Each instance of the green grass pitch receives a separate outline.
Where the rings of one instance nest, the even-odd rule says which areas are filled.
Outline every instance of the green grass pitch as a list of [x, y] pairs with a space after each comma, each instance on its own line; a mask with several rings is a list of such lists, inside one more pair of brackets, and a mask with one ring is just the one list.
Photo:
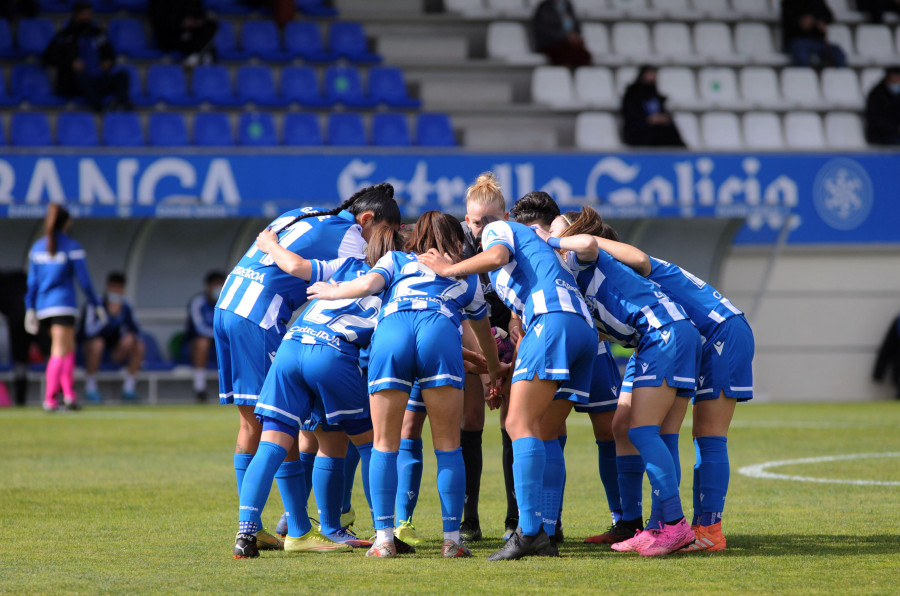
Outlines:
[[[480, 519], [488, 539], [473, 546], [473, 560], [440, 559], [440, 514], [434, 481], [435, 461], [426, 448], [423, 490], [414, 522], [430, 541], [415, 555], [394, 560], [367, 560], [361, 552], [332, 554], [265, 553], [257, 560], [232, 560], [231, 553], [238, 514], [231, 454], [238, 423], [234, 409], [211, 406], [151, 407], [96, 407], [77, 413], [47, 415], [36, 409], [0, 411], [0, 593], [292, 593], [464, 594], [469, 593], [659, 593], [704, 594], [731, 593], [897, 593], [900, 580], [900, 456], [787, 465], [768, 472], [837, 480], [876, 480], [895, 484], [867, 485], [752, 478], [737, 473], [740, 467], [768, 462], [827, 456], [900, 452], [900, 402], [822, 405], [739, 405], [729, 440], [732, 474], [724, 525], [729, 550], [648, 560], [581, 543], [584, 537], [604, 530], [610, 521], [597, 470], [596, 448], [586, 415], [571, 414], [566, 454], [568, 473], [563, 520], [566, 538], [561, 558], [489, 564], [484, 558], [498, 547], [505, 510], [497, 417], [488, 414]], [[682, 431], [683, 500], [690, 515], [693, 451], [688, 424]], [[273, 489], [263, 520], [272, 528], [281, 511], [277, 489]], [[355, 510], [368, 516], [359, 476], [354, 496]], [[369, 521], [356, 525], [363, 538], [372, 534]]]

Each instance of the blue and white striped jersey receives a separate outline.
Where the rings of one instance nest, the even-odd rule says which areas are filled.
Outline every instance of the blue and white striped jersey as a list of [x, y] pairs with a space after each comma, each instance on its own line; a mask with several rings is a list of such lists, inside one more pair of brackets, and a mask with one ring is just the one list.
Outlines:
[[717, 326], [729, 318], [744, 314], [714, 288], [699, 278], [678, 266], [650, 256], [651, 272], [648, 278], [659, 286], [662, 290], [683, 308], [704, 338], [711, 337]]
[[[294, 312], [306, 303], [308, 283], [281, 270], [268, 255], [258, 250], [254, 243], [229, 275], [216, 308], [236, 313], [266, 329], [274, 328], [281, 333]], [[347, 211], [342, 211], [334, 216], [310, 217], [297, 222], [278, 233], [279, 243], [287, 249], [308, 259], [329, 260], [342, 257], [364, 258], [366, 244], [361, 234], [361, 228], [355, 221], [355, 217]], [[269, 224], [272, 229], [278, 230], [297, 216], [312, 212], [325, 211], [319, 208], [309, 207], [287, 212]]]
[[385, 302], [381, 315], [381, 319], [397, 311], [435, 310], [452, 320], [459, 327], [464, 313], [467, 318], [478, 320], [484, 318], [487, 313], [482, 287], [477, 275], [473, 274], [462, 280], [438, 276], [429, 268], [418, 262], [414, 253], [393, 251], [384, 255], [371, 270], [385, 278], [387, 288]]
[[78, 314], [75, 286], [76, 277], [89, 303], [99, 307], [102, 303], [94, 291], [86, 263], [86, 253], [78, 242], [60, 231], [57, 235], [57, 252], [51, 255], [47, 249], [47, 240], [45, 236], [35, 243], [29, 253], [29, 269], [25, 304], [27, 309], [35, 309], [39, 319], [57, 316], [74, 316]]
[[552, 312], [568, 312], [581, 315], [591, 324], [590, 312], [577, 286], [572, 273], [561, 260], [557, 253], [530, 228], [515, 222], [497, 221], [489, 224], [483, 229], [482, 242], [485, 252], [497, 244], [506, 247], [510, 253], [509, 263], [490, 274], [494, 289], [503, 301], [521, 318], [525, 330], [534, 316]]
[[[318, 343], [327, 345], [358, 358], [360, 350], [366, 348], [369, 344], [377, 322], [382, 303], [382, 293], [357, 299], [321, 300], [313, 300], [304, 311], [301, 317], [284, 336], [284, 340], [296, 340], [306, 344]], [[340, 258], [329, 261], [312, 260], [312, 273], [310, 283], [332, 280], [339, 282], [351, 281], [368, 273], [370, 269], [363, 259]]]
[[600, 249], [597, 263], [580, 264], [574, 252], [567, 253], [566, 262], [574, 270], [581, 269], [576, 278], [579, 286], [583, 291], [600, 331], [617, 342], [630, 347], [636, 347], [644, 335], [653, 328], [659, 329], [675, 321], [689, 319], [684, 310], [674, 302], [654, 283], [640, 275]]

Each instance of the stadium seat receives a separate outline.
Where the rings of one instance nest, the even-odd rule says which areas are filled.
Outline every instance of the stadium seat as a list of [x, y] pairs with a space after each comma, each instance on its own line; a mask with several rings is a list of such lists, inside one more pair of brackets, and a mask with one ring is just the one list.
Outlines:
[[316, 17], [334, 17], [340, 13], [337, 9], [327, 5], [324, 0], [296, 0], [296, 6], [304, 15]]
[[243, 61], [250, 57], [249, 53], [243, 50], [238, 47], [236, 34], [232, 23], [228, 20], [218, 20], [218, 29], [213, 42], [219, 60], [230, 61]]
[[375, 106], [376, 102], [366, 96], [363, 92], [360, 74], [356, 68], [348, 66], [329, 66], [325, 72], [325, 95], [334, 103], [341, 103], [348, 106], [362, 108]]
[[717, 64], [744, 64], [744, 59], [734, 53], [730, 31], [726, 23], [716, 22], [702, 22], [695, 25], [694, 30], [694, 44], [697, 54]]
[[283, 49], [281, 45], [281, 36], [274, 21], [265, 20], [245, 21], [242, 26], [241, 39], [243, 50], [263, 61], [287, 61], [292, 57], [290, 53]]
[[407, 147], [411, 145], [411, 138], [407, 118], [404, 114], [392, 113], [378, 113], [373, 116], [372, 123], [372, 144], [376, 146], [389, 147]]
[[742, 102], [739, 97], [737, 87], [737, 79], [734, 69], [726, 67], [702, 68], [699, 73], [698, 84], [701, 99], [714, 106], [735, 109], [742, 107]]
[[194, 115], [193, 130], [194, 146], [212, 147], [233, 146], [234, 140], [228, 115], [220, 112], [202, 112]]
[[[146, 97], [150, 103], [163, 102], [170, 105], [181, 106], [191, 106], [200, 103], [197, 99], [189, 95], [186, 77], [182, 66], [154, 64], [147, 68], [147, 87], [149, 91]], [[143, 100], [136, 103], [147, 103]]]
[[444, 0], [444, 7], [447, 12], [457, 13], [467, 17], [484, 16], [490, 13], [482, 0]]
[[12, 58], [20, 56], [21, 54], [20, 50], [15, 45], [11, 29], [10, 30], [9, 22], [5, 19], [0, 19], [0, 58]]
[[186, 125], [182, 116], [177, 113], [164, 113], [154, 113], [150, 115], [148, 125], [149, 145], [155, 147], [180, 147], [189, 145]]
[[416, 144], [420, 146], [431, 147], [451, 147], [457, 144], [450, 117], [446, 114], [438, 113], [420, 113], [417, 118], [416, 129]]
[[669, 98], [668, 108], [693, 108], [699, 105], [693, 71], [686, 67], [665, 67], [658, 70], [657, 84], [660, 92]]
[[577, 148], [586, 150], [599, 151], [613, 151], [621, 149], [622, 145], [619, 136], [618, 128], [615, 118], [610, 113], [596, 112], [585, 112], [579, 114], [576, 119], [575, 132], [575, 143]]
[[708, 149], [725, 150], [737, 150], [742, 148], [742, 142], [738, 118], [734, 113], [726, 112], [707, 112], [701, 115], [701, 132], [703, 145]]
[[115, 70], [127, 73], [129, 80], [129, 96], [132, 102], [140, 106], [148, 106], [154, 104], [153, 100], [144, 93], [141, 73], [134, 65], [119, 65]]
[[27, 147], [41, 147], [52, 146], [53, 142], [49, 123], [44, 113], [28, 112], [17, 112], [12, 113], [10, 124], [10, 142], [12, 146]]
[[640, 64], [648, 61], [652, 55], [650, 33], [649, 29], [645, 23], [624, 22], [612, 24], [612, 47], [617, 55], [627, 58], [631, 63]]
[[541, 54], [535, 53], [531, 49], [527, 33], [523, 24], [515, 22], [493, 22], [488, 25], [487, 38], [487, 53], [489, 58], [497, 59], [512, 64], [537, 65], [546, 63], [545, 57]]
[[72, 9], [72, 0], [38, 0], [41, 13], [70, 13]]
[[692, 0], [693, 8], [703, 19], [718, 20], [726, 20], [734, 18], [735, 15], [731, 7], [728, 0]]
[[657, 12], [674, 21], [694, 19], [696, 14], [693, 10], [688, 0], [653, 0], [653, 7]]
[[653, 30], [653, 38], [657, 63], [672, 63], [685, 65], [692, 64], [698, 64], [703, 60], [694, 54], [692, 46], [690, 30], [685, 23], [657, 23]]
[[381, 63], [381, 56], [370, 51], [368, 42], [361, 24], [354, 22], [333, 22], [329, 31], [329, 44], [331, 51], [343, 58], [356, 63]]
[[569, 108], [575, 105], [574, 92], [570, 70], [562, 66], [539, 66], [533, 70], [531, 89], [531, 95], [534, 103], [548, 106], [554, 108]]
[[136, 14], [146, 14], [148, 9], [149, 0], [115, 0], [117, 7], [121, 10]]
[[284, 42], [286, 50], [293, 56], [299, 56], [310, 62], [331, 62], [337, 59], [337, 55], [333, 52], [326, 50], [319, 25], [313, 22], [303, 21], [291, 21], [286, 26], [284, 32]]
[[777, 76], [774, 69], [767, 67], [748, 67], [740, 70], [739, 77], [741, 93], [742, 98], [753, 106], [759, 108], [774, 108], [782, 104]]
[[732, 0], [733, 12], [740, 18], [761, 19], [774, 17], [778, 13], [773, 10], [769, 0]]
[[322, 135], [318, 117], [316, 115], [307, 113], [289, 113], [284, 116], [283, 131], [284, 143], [288, 146], [321, 146], [323, 143]]
[[60, 106], [66, 103], [65, 99], [54, 94], [46, 71], [38, 66], [23, 64], [18, 64], [12, 67], [11, 84], [11, 95], [26, 100], [35, 105], [42, 106]]
[[[654, 11], [649, 5], [648, 0], [609, 0], [609, 5], [613, 14], [635, 18], [649, 18], [654, 16]], [[593, 4], [599, 12], [598, 16], [604, 16], [605, 10], [600, 1], [595, 3], [583, 3], [587, 5]]]
[[99, 137], [94, 115], [86, 112], [65, 112], [58, 115], [56, 128], [58, 145], [76, 147], [95, 147], [99, 145]]
[[402, 70], [395, 67], [374, 67], [369, 70], [368, 86], [370, 98], [376, 102], [383, 103], [390, 107], [405, 108], [420, 108], [422, 104], [420, 100], [408, 96], [406, 84]]
[[40, 55], [45, 50], [49, 43], [55, 32], [54, 25], [50, 20], [42, 18], [24, 18], [19, 21], [17, 31], [18, 48], [22, 53], [27, 54]]
[[860, 74], [860, 88], [864, 97], [866, 97], [873, 87], [879, 83], [880, 83], [884, 76], [884, 69], [880, 68], [871, 67], [863, 70]]
[[265, 66], [242, 66], [237, 71], [237, 90], [238, 98], [243, 102], [252, 102], [257, 105], [271, 107], [284, 107], [288, 102], [277, 93], [272, 70]]
[[745, 62], [768, 65], [783, 65], [789, 63], [789, 57], [775, 50], [771, 29], [766, 24], [758, 23], [737, 23], [735, 30], [735, 44], [737, 52]]
[[581, 105], [586, 106], [612, 109], [618, 107], [620, 100], [616, 90], [611, 71], [604, 67], [581, 67], [575, 71], [574, 80], [574, 85], [576, 101]]
[[151, 46], [147, 38], [143, 23], [139, 19], [129, 18], [118, 18], [110, 20], [108, 32], [110, 42], [117, 51], [131, 58], [140, 59], [155, 59], [162, 56], [163, 52]]
[[103, 134], [105, 145], [113, 147], [137, 147], [145, 145], [144, 135], [139, 117], [135, 114], [131, 112], [109, 112], [104, 115], [103, 124]]
[[818, 114], [811, 112], [791, 112], [785, 115], [784, 120], [785, 143], [788, 148], [795, 149], [825, 149], [825, 140], [821, 120]]
[[252, 13], [253, 7], [248, 3], [244, 2], [241, 0], [206, 0], [206, 8], [222, 14], [235, 15], [244, 15]]
[[226, 67], [219, 65], [205, 65], [194, 68], [193, 77], [193, 96], [200, 101], [207, 101], [216, 106], [233, 107], [242, 105], [243, 101], [234, 96], [230, 75]]
[[526, 18], [531, 15], [529, 8], [523, 0], [486, 0], [490, 12], [495, 16], [509, 18], [509, 17], [518, 18]]
[[278, 145], [278, 141], [272, 116], [270, 113], [249, 112], [241, 114], [238, 125], [238, 141], [241, 146], [274, 146]]
[[675, 124], [678, 129], [681, 136], [688, 148], [693, 149], [701, 148], [699, 125], [697, 117], [695, 114], [687, 112], [674, 112], [672, 116]]
[[154, 336], [143, 331], [140, 335], [145, 347], [144, 354], [144, 361], [142, 365], [142, 370], [153, 371], [164, 371], [173, 369], [173, 364], [166, 360]]
[[784, 141], [781, 129], [781, 122], [777, 114], [770, 112], [749, 112], [744, 115], [742, 120], [744, 137], [747, 148], [753, 150], [761, 149], [768, 150], [784, 149]]
[[866, 148], [866, 141], [864, 137], [862, 120], [858, 114], [849, 112], [830, 112], [825, 115], [825, 135], [829, 148], [840, 150], [854, 150]]
[[859, 85], [859, 80], [854, 70], [843, 68], [827, 68], [822, 70], [821, 75], [822, 92], [826, 102], [829, 105], [843, 108], [862, 109], [864, 102]]
[[0, 76], [0, 107], [5, 107], [18, 106], [21, 101], [21, 98], [11, 93], [7, 93], [7, 86], [4, 77]]
[[356, 113], [332, 113], [329, 118], [328, 123], [327, 141], [329, 145], [340, 146], [364, 146], [368, 144], [367, 141], [364, 123], [361, 115]]
[[607, 28], [604, 24], [598, 23], [584, 23], [582, 26], [582, 34], [584, 41], [586, 47], [592, 55], [598, 58], [602, 56], [605, 62], [607, 58], [614, 58], [611, 55], [609, 35]]
[[856, 29], [856, 50], [859, 57], [872, 64], [893, 64], [898, 60], [891, 30], [885, 25], [861, 24]]
[[[836, 22], [861, 22], [865, 17], [859, 12], [852, 10], [847, 0], [829, 0], [828, 4], [834, 14]], [[853, 3], [854, 9], [858, 0], [854, 0]]]
[[855, 46], [853, 42], [851, 30], [846, 24], [829, 24], [827, 31], [828, 41], [841, 47], [846, 54], [850, 63], [857, 63], [860, 61], [855, 54]]
[[281, 73], [281, 95], [287, 102], [296, 102], [303, 106], [310, 107], [330, 107], [334, 105], [334, 101], [322, 95], [319, 89], [318, 75], [313, 67], [284, 67]]
[[631, 66], [626, 66], [617, 69], [615, 77], [616, 81], [616, 89], [619, 96], [623, 96], [628, 86], [634, 82], [637, 76], [638, 71], [637, 67]]
[[781, 71], [781, 88], [783, 97], [791, 106], [806, 108], [822, 105], [818, 77], [813, 69], [801, 67], [787, 67]]

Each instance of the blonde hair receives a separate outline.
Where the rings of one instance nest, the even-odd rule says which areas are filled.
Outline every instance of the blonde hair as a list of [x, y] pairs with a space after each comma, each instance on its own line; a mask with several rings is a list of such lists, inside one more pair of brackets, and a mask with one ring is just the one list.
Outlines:
[[478, 176], [473, 184], [467, 189], [466, 198], [467, 204], [471, 202], [484, 206], [493, 206], [497, 208], [502, 212], [506, 212], [505, 200], [499, 183], [492, 172], [485, 172]]

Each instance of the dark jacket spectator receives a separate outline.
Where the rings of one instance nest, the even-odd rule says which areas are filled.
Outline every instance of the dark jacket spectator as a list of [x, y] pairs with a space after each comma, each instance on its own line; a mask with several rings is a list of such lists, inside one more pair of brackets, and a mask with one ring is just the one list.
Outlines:
[[186, 63], [193, 66], [201, 62], [212, 62], [215, 57], [212, 43], [219, 25], [207, 17], [203, 0], [149, 0], [149, 14], [158, 46], [166, 51], [179, 51], [186, 55]]
[[104, 31], [93, 21], [91, 4], [87, 2], [75, 2], [71, 19], [53, 38], [43, 53], [43, 65], [57, 68], [57, 93], [67, 97], [82, 96], [95, 111], [102, 111], [106, 97], [115, 95], [111, 107], [131, 109], [128, 72], [114, 71], [115, 52]]
[[781, 6], [782, 12], [782, 35], [783, 51], [790, 55], [795, 66], [831, 66], [842, 67], [846, 65], [846, 56], [843, 49], [827, 40], [827, 26], [834, 21], [834, 15], [824, 0], [782, 0]]
[[888, 12], [892, 12], [896, 14], [900, 14], [900, 0], [857, 0], [857, 6], [858, 10], [868, 14], [872, 23], [882, 23], [884, 14]]
[[888, 328], [878, 352], [872, 378], [877, 381], [883, 381], [890, 371], [890, 379], [897, 391], [896, 397], [900, 400], [900, 317], [894, 319]]
[[36, 0], [0, 0], [0, 17], [12, 20], [19, 17], [28, 18], [36, 17], [40, 11], [40, 6]]
[[900, 67], [893, 67], [886, 70], [884, 78], [868, 92], [865, 111], [866, 121], [866, 136], [869, 143], [879, 145], [900, 145]]
[[622, 114], [624, 122], [623, 139], [626, 144], [633, 146], [676, 147], [684, 147], [685, 145], [678, 130], [665, 106], [667, 98], [658, 91], [656, 83], [657, 71], [654, 66], [642, 66], [634, 82], [627, 87], [622, 102]]
[[572, 68], [591, 64], [591, 55], [585, 47], [581, 32], [580, 23], [574, 12], [572, 4], [569, 0], [544, 0], [537, 8], [533, 17], [533, 23], [535, 42], [537, 51], [545, 54], [554, 65], [566, 66]]

